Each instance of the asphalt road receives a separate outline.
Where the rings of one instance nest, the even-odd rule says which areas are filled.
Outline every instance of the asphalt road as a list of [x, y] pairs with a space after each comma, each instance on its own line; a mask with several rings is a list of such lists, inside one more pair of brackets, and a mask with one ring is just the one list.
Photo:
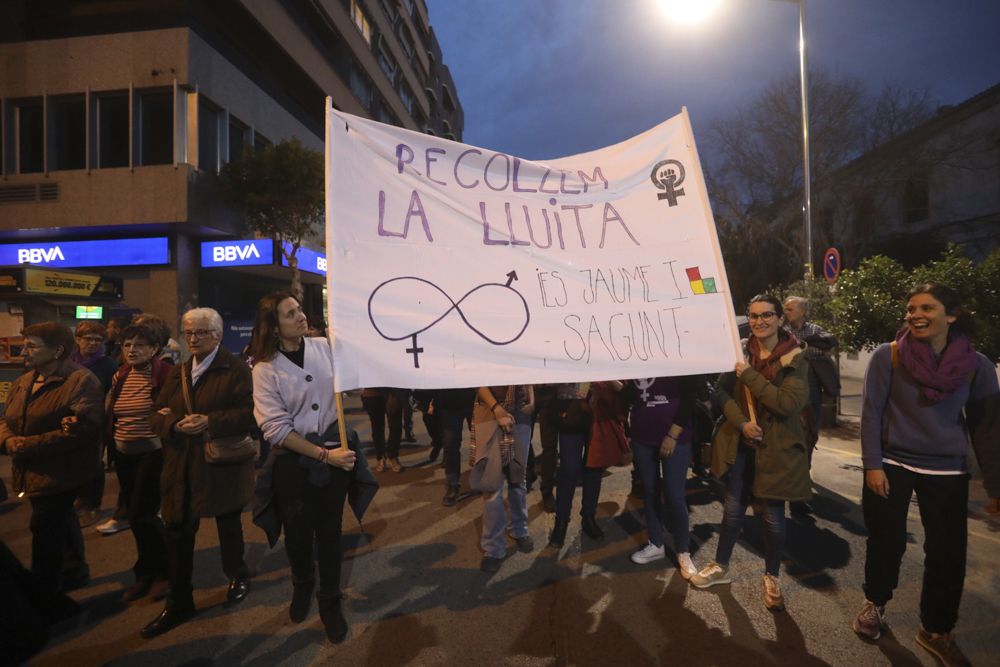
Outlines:
[[[607, 537], [600, 543], [581, 535], [576, 514], [562, 551], [545, 547], [554, 516], [541, 511], [537, 489], [529, 495], [530, 527], [537, 548], [529, 555], [512, 551], [499, 573], [491, 576], [479, 572], [482, 501], [470, 495], [452, 509], [440, 506], [445, 487], [441, 466], [427, 463], [428, 439], [417, 423], [418, 445], [403, 449], [404, 473], [380, 473], [381, 489], [362, 526], [346, 514], [345, 610], [352, 627], [348, 640], [338, 647], [326, 642], [316, 611], [300, 626], [286, 618], [292, 585], [282, 545], [268, 550], [263, 534], [243, 514], [250, 566], [257, 572], [249, 597], [235, 608], [227, 608], [214, 522], [204, 521], [197, 540], [194, 583], [198, 615], [190, 622], [157, 639], [141, 640], [139, 631], [162, 607], [148, 599], [127, 606], [119, 596], [130, 582], [134, 545], [129, 532], [106, 537], [85, 528], [92, 583], [72, 595], [83, 605], [82, 615], [57, 627], [47, 647], [31, 664], [56, 666], [152, 665], [657, 665], [934, 665], [934, 659], [915, 643], [922, 564], [922, 532], [914, 503], [910, 524], [911, 544], [904, 560], [900, 587], [889, 607], [890, 632], [874, 645], [858, 639], [849, 626], [861, 603], [864, 534], [859, 503], [861, 475], [856, 428], [849, 424], [824, 432], [814, 460], [816, 521], [789, 523], [786, 561], [781, 579], [788, 612], [772, 614], [763, 607], [761, 542], [755, 519], [749, 518], [733, 559], [734, 584], [701, 591], [688, 587], [670, 560], [638, 567], [627, 556], [646, 541], [640, 505], [628, 498], [629, 469], [615, 468], [605, 477], [599, 512]], [[1000, 582], [995, 565], [1000, 536], [1000, 521], [981, 512], [985, 497], [979, 480], [972, 480], [968, 572], [956, 638], [976, 665], [1000, 665], [996, 645], [1000, 622]], [[687, 485], [697, 566], [714, 556], [721, 507], [711, 485], [692, 478]], [[30, 556], [27, 503], [13, 499], [0, 506], [0, 536], [26, 564]], [[369, 428], [354, 399], [348, 418], [365, 441]], [[108, 478], [104, 508], [111, 508], [118, 485], [112, 473]], [[9, 480], [9, 458], [0, 458], [0, 473]]]

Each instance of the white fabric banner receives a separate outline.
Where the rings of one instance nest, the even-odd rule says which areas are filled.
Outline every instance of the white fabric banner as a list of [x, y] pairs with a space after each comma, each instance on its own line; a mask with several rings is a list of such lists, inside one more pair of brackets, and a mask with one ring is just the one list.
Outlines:
[[442, 388], [531, 383], [574, 382], [719, 372], [732, 369], [740, 351], [726, 274], [686, 111], [645, 133], [611, 147], [557, 160], [531, 161], [336, 112], [327, 103], [327, 210], [328, 298], [338, 391], [364, 387]]

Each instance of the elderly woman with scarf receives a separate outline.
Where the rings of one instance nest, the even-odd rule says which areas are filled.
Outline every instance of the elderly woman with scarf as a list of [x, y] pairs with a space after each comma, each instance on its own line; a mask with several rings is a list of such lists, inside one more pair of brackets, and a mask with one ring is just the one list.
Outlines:
[[863, 464], [865, 469], [862, 506], [868, 532], [864, 588], [866, 599], [852, 626], [856, 633], [874, 641], [881, 636], [886, 603], [892, 598], [907, 540], [906, 521], [912, 495], [916, 493], [924, 534], [924, 574], [920, 605], [920, 626], [915, 641], [947, 664], [969, 664], [950, 634], [956, 622], [965, 578], [969, 476], [966, 457], [969, 427], [963, 413], [976, 414], [975, 404], [995, 397], [1000, 390], [993, 364], [973, 348], [969, 339], [970, 327], [956, 292], [941, 284], [925, 284], [914, 287], [908, 295], [904, 325], [893, 342], [881, 345], [874, 353], [865, 374], [861, 426]]
[[808, 400], [808, 366], [799, 341], [783, 328], [782, 304], [772, 295], [759, 295], [750, 300], [748, 311], [751, 335], [746, 344], [746, 362], [736, 362], [735, 373], [724, 374], [719, 380], [716, 394], [726, 416], [713, 442], [712, 473], [726, 481], [723, 521], [715, 559], [689, 580], [698, 589], [730, 582], [729, 564], [747, 507], [752, 504], [756, 515], [762, 519], [764, 527], [765, 572], [763, 576], [763, 598], [766, 607], [773, 611], [784, 610], [784, 600], [779, 584], [780, 562], [785, 539], [785, 502], [809, 501], [811, 494], [806, 438], [800, 415]]

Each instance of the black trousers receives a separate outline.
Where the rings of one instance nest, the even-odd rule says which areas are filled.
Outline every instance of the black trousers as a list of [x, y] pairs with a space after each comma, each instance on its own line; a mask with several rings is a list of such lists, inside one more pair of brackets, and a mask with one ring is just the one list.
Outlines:
[[321, 488], [308, 482], [308, 470], [299, 465], [299, 455], [287, 454], [276, 458], [273, 474], [273, 487], [277, 510], [282, 520], [285, 536], [285, 544], [294, 586], [312, 586], [315, 580], [313, 549], [314, 540], [318, 553], [319, 587], [317, 596], [322, 602], [341, 598], [340, 582], [342, 559], [341, 540], [342, 520], [350, 473], [334, 466], [332, 481]]
[[147, 577], [166, 579], [168, 575], [167, 552], [163, 524], [157, 515], [160, 505], [160, 480], [163, 464], [163, 451], [159, 449], [147, 453], [137, 454], [125, 454], [120, 452], [116, 453], [117, 472], [123, 491], [130, 499], [127, 516], [136, 546], [137, 558], [133, 568], [137, 580]]
[[965, 576], [967, 545], [967, 512], [969, 475], [929, 475], [916, 473], [894, 465], [886, 465], [884, 469], [889, 483], [889, 499], [881, 498], [864, 486], [862, 504], [865, 523], [869, 536], [867, 540], [864, 590], [868, 599], [878, 605], [883, 605], [891, 599], [893, 591], [898, 585], [899, 570], [907, 541], [906, 521], [912, 495], [916, 493], [921, 520], [924, 530], [924, 572], [920, 604], [920, 616], [924, 627], [928, 632], [949, 633], [956, 625]]
[[[105, 485], [105, 476], [102, 463], [102, 472], [90, 482], [83, 485], [79, 495], [79, 499], [81, 508], [93, 510], [99, 510], [102, 504]], [[103, 462], [104, 454], [104, 446], [102, 443], [101, 452], [101, 457]]]
[[565, 408], [568, 400], [555, 398], [554, 391], [551, 396], [545, 395], [539, 400], [537, 392], [538, 407], [537, 418], [541, 448], [541, 454], [537, 457], [540, 464], [539, 476], [540, 480], [540, 488], [543, 493], [551, 493], [555, 486], [555, 478], [558, 459], [558, 439], [561, 419], [560, 415]]
[[83, 537], [73, 505], [82, 487], [54, 494], [33, 496], [29, 498], [32, 509], [29, 527], [32, 534], [31, 570], [51, 592], [62, 591], [64, 584], [64, 576], [68, 580], [79, 579], [90, 574], [85, 558]]
[[[196, 536], [200, 523], [200, 518], [190, 513], [190, 498], [185, 497], [185, 517], [182, 522], [166, 525], [164, 532], [166, 540], [170, 592], [167, 602], [167, 607], [179, 609], [194, 609], [192, 578], [193, 574], [193, 558]], [[224, 572], [229, 579], [249, 576], [249, 570], [244, 561], [244, 541], [240, 511], [215, 517]]]
[[[362, 396], [362, 404], [369, 417], [372, 433], [372, 440], [377, 458], [398, 458], [400, 442], [402, 438], [403, 422], [402, 402], [394, 391], [389, 391], [384, 396]], [[389, 427], [388, 442], [386, 438], [385, 429], [387, 419]]]

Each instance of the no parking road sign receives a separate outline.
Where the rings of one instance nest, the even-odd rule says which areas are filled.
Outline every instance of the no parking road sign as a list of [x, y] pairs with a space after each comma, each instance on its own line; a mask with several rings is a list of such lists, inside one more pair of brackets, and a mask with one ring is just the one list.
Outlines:
[[831, 247], [826, 250], [824, 254], [823, 269], [823, 273], [825, 278], [831, 285], [835, 283], [839, 275], [841, 268], [841, 257], [839, 251], [835, 248]]

